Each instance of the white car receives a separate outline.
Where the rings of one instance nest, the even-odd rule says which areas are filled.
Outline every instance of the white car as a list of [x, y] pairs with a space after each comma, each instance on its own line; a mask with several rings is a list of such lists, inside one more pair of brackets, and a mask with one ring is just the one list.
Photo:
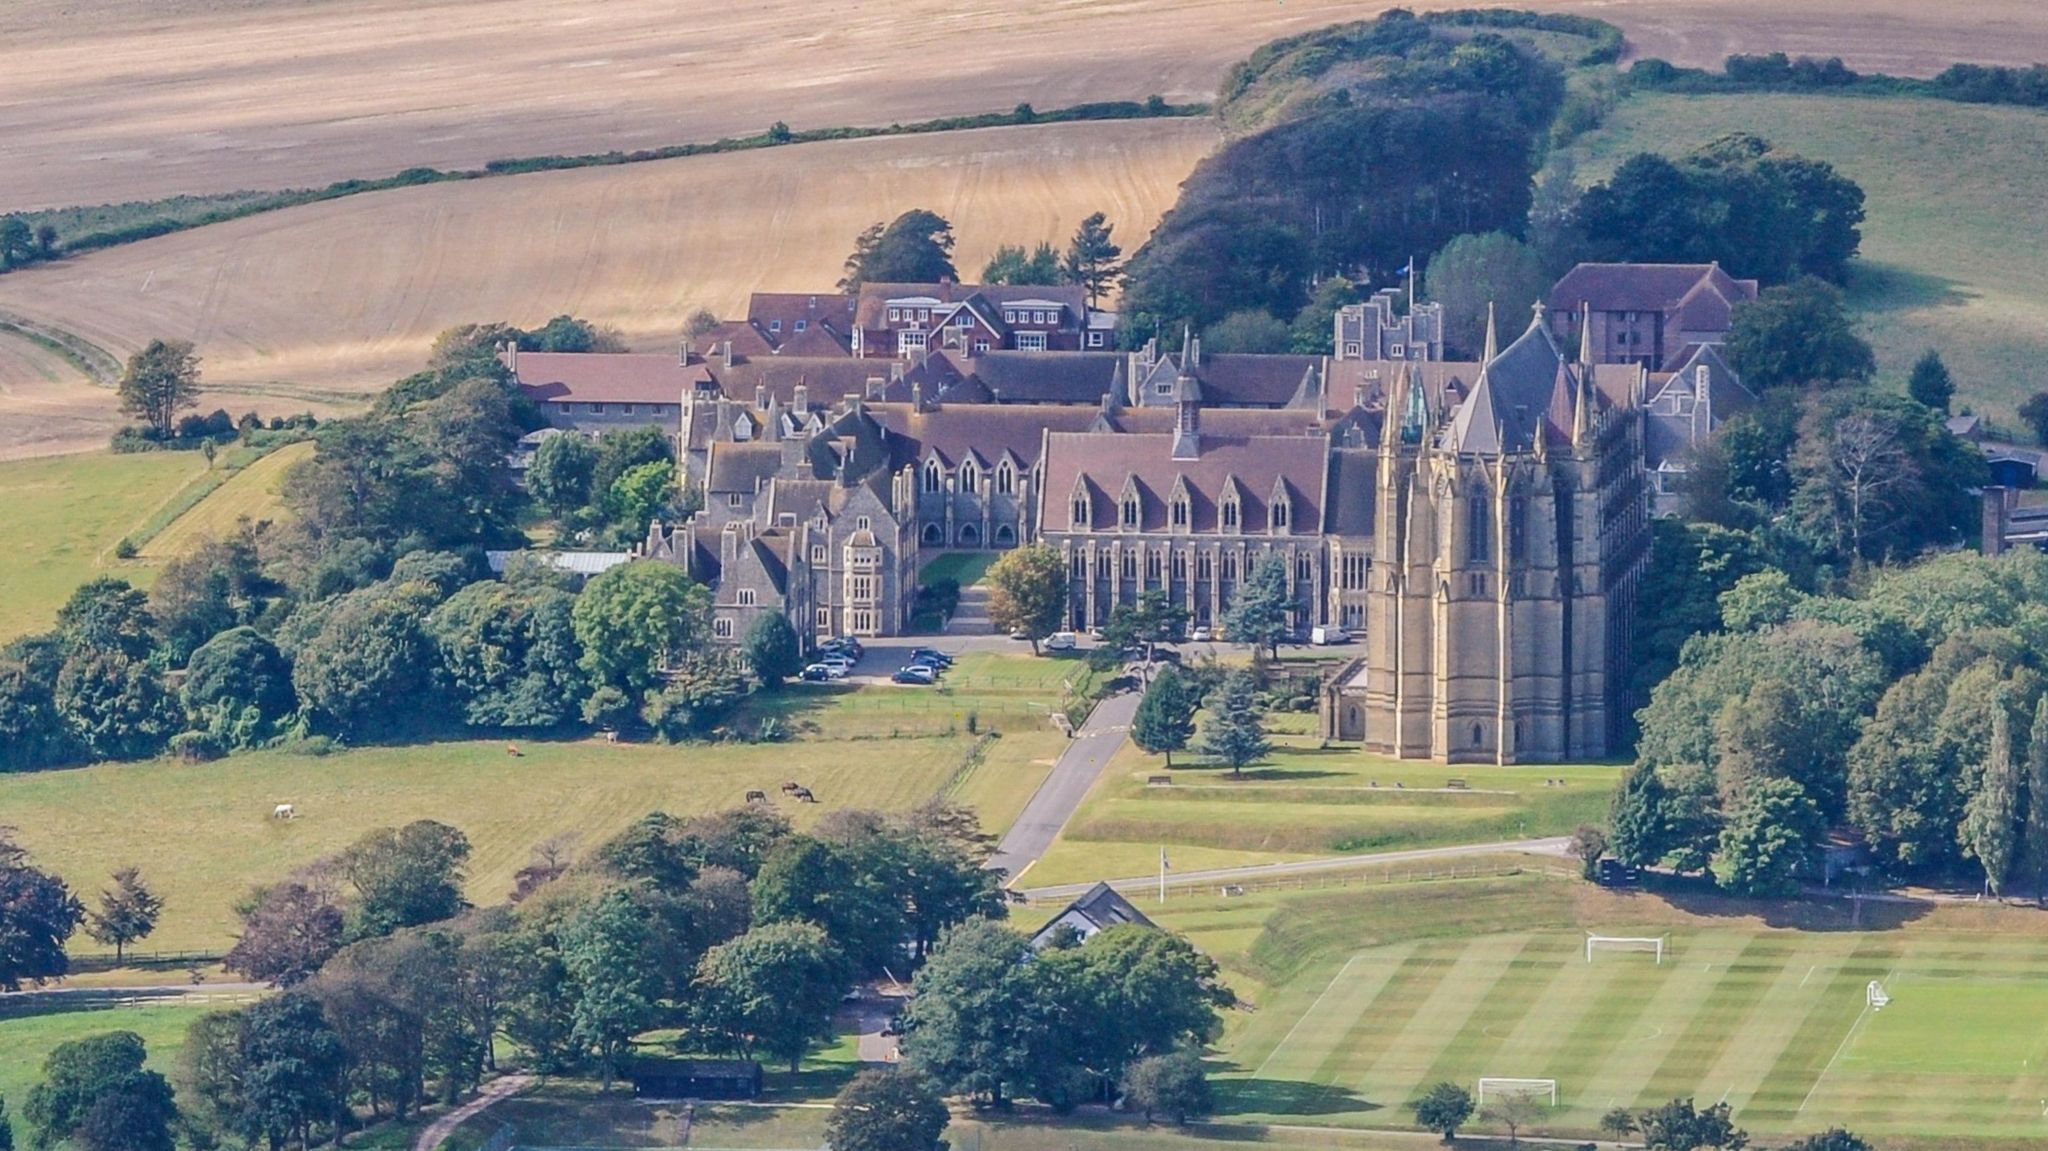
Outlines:
[[1207, 626], [1197, 626], [1190, 632], [1190, 641], [1200, 643], [1212, 642], [1214, 638], [1212, 629]]
[[1053, 634], [1044, 641], [1044, 647], [1048, 650], [1059, 651], [1072, 650], [1077, 646], [1078, 636], [1073, 631], [1061, 631]]

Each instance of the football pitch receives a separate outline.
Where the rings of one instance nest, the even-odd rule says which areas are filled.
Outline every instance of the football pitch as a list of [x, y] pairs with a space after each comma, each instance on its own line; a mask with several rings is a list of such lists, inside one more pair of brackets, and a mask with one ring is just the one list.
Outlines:
[[[1989, 935], [1698, 931], [1671, 934], [1661, 966], [1652, 953], [1602, 950], [1587, 960], [1583, 933], [1535, 932], [1414, 941], [1361, 951], [1292, 980], [1239, 1035], [1230, 1053], [1240, 1072], [1223, 1083], [1228, 1108], [1246, 1117], [1380, 1125], [1413, 1122], [1405, 1106], [1430, 1084], [1448, 1079], [1472, 1088], [1480, 1077], [1556, 1079], [1559, 1105], [1541, 1124], [1547, 1130], [1588, 1133], [1610, 1107], [1644, 1108], [1681, 1096], [1731, 1104], [1738, 1122], [1756, 1132], [1803, 1133], [1841, 1124], [1863, 1134], [2048, 1137], [2048, 939]], [[1892, 1001], [1877, 1011], [1866, 1006], [1866, 987], [1881, 980]]]

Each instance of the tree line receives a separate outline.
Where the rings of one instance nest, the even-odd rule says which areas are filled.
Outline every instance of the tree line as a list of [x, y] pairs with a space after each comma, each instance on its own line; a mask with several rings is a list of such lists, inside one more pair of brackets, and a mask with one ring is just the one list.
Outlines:
[[[865, 283], [936, 283], [961, 279], [951, 257], [955, 242], [950, 221], [927, 209], [910, 209], [888, 222], [874, 224], [857, 237], [838, 286], [843, 292], [854, 293]], [[1084, 288], [1091, 308], [1120, 281], [1122, 248], [1113, 239], [1114, 228], [1100, 211], [1083, 219], [1063, 253], [1044, 241], [1029, 251], [1019, 245], [1001, 244], [982, 271], [981, 283], [1020, 285], [1077, 285]]]

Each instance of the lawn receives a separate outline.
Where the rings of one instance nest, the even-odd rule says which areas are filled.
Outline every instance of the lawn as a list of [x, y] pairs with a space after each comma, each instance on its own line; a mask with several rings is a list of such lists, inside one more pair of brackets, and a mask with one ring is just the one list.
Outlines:
[[[468, 895], [479, 904], [502, 900], [535, 843], [564, 832], [591, 846], [652, 809], [688, 814], [738, 805], [750, 789], [778, 796], [781, 782], [796, 779], [817, 793], [818, 806], [776, 802], [803, 827], [834, 807], [906, 808], [947, 795], [984, 808], [987, 829], [1000, 833], [1040, 782], [1063, 741], [1045, 720], [1077, 663], [993, 655], [965, 656], [944, 690], [879, 686], [843, 691], [791, 685], [762, 706], [792, 727], [796, 738], [780, 743], [668, 746], [580, 740], [473, 740], [348, 750], [319, 757], [275, 749], [197, 766], [164, 760], [0, 777], [0, 810], [35, 857], [85, 893], [98, 891], [114, 867], [137, 864], [167, 900], [163, 921], [148, 950], [218, 950], [231, 943], [233, 901], [253, 884], [274, 880], [376, 828], [428, 817], [460, 827], [474, 844]], [[269, 815], [283, 801], [296, 805], [299, 819], [279, 822]]]
[[281, 520], [286, 514], [281, 493], [284, 478], [293, 465], [312, 456], [315, 446], [310, 440], [275, 449], [239, 471], [195, 505], [160, 530], [140, 552], [145, 559], [162, 560], [179, 555], [205, 540], [222, 538], [234, 531], [242, 518], [255, 522]]
[[979, 583], [1001, 553], [986, 551], [945, 552], [921, 568], [918, 583], [928, 586], [941, 580], [951, 580], [963, 587]]
[[2048, 352], [2048, 266], [2020, 239], [2048, 229], [2048, 113], [1919, 99], [1761, 94], [1697, 96], [1646, 94], [1624, 100], [1604, 128], [1582, 140], [1581, 180], [1595, 179], [1638, 150], [1680, 153], [1722, 134], [1739, 131], [1763, 134], [1775, 144], [1833, 164], [1864, 187], [1867, 197], [1862, 258], [1855, 267], [1850, 292], [1885, 378], [1901, 386], [1914, 361], [1929, 346], [1940, 350], [1959, 383], [1959, 400], [2012, 427], [2016, 405], [2042, 385], [2037, 367]]
[[[2037, 983], [2048, 945], [2035, 912], [1940, 911], [1881, 930], [1847, 930], [1834, 910], [1811, 905], [1769, 908], [1704, 899], [1689, 910], [1651, 895], [1615, 895], [1557, 878], [1521, 877], [1320, 894], [1181, 901], [1158, 915], [1216, 956], [1258, 1010], [1234, 1015], [1219, 1061], [1222, 1111], [1235, 1119], [1380, 1126], [1410, 1123], [1406, 1105], [1431, 1083], [1447, 1079], [1472, 1086], [1480, 1076], [1557, 1079], [1561, 1100], [1541, 1126], [1560, 1135], [1586, 1134], [1611, 1106], [1646, 1107], [1679, 1096], [1731, 1103], [1738, 1123], [1773, 1136], [1843, 1125], [1869, 1136], [2038, 1137], [2048, 1079], [2048, 994]], [[1665, 936], [1664, 963], [1647, 953], [1583, 952], [1585, 931]], [[1894, 999], [1881, 1013], [1865, 1010], [1865, 987], [1882, 979]]]
[[[1567, 834], [1580, 823], [1599, 823], [1620, 769], [1606, 766], [1448, 767], [1369, 755], [1350, 745], [1320, 746], [1311, 716], [1285, 713], [1269, 717], [1275, 752], [1240, 775], [1181, 754], [1170, 772], [1162, 759], [1126, 745], [1048, 855], [1030, 873], [1032, 885], [1052, 885], [1103, 877], [1145, 875], [1156, 869], [1158, 848], [1165, 845], [1175, 869], [1196, 870], [1307, 858]], [[1158, 777], [1171, 778], [1167, 786], [1151, 784]]]
[[205, 1001], [193, 1000], [168, 1005], [122, 1006], [41, 1014], [11, 1014], [0, 1008], [0, 1099], [5, 1099], [17, 1123], [16, 1134], [20, 1146], [28, 1147], [28, 1132], [19, 1126], [20, 1107], [32, 1085], [41, 1079], [42, 1066], [50, 1050], [62, 1043], [110, 1031], [129, 1030], [143, 1037], [149, 1054], [148, 1066], [170, 1075], [174, 1071], [187, 1026], [208, 1007]]
[[0, 463], [0, 532], [9, 542], [8, 562], [0, 567], [0, 642], [51, 626], [58, 610], [80, 584], [97, 575], [111, 572], [145, 585], [155, 574], [146, 566], [119, 563], [112, 554], [119, 540], [206, 469], [198, 453], [145, 453], [121, 455], [98, 453]]

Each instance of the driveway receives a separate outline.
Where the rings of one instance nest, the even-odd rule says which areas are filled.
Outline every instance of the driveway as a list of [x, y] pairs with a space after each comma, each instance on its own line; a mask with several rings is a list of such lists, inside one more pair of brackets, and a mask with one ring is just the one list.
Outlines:
[[1124, 741], [1141, 697], [1137, 692], [1125, 692], [1100, 701], [1068, 745], [1050, 774], [1002, 839], [987, 866], [1002, 870], [1013, 885], [1047, 850], [1085, 798]]

